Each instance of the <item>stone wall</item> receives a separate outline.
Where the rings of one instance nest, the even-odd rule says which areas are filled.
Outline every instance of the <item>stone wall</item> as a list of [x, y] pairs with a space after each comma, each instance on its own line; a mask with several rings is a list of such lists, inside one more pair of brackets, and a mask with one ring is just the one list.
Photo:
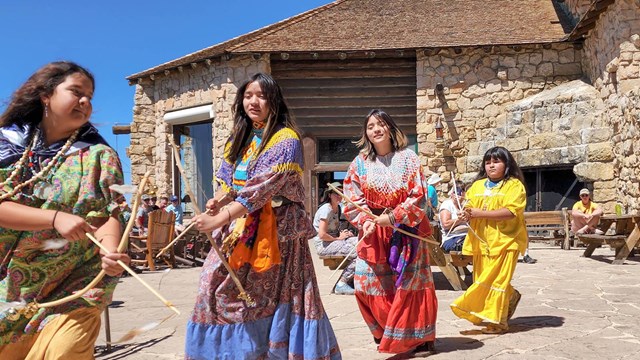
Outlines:
[[[574, 48], [573, 44], [555, 44], [544, 46], [535, 45], [516, 47], [493, 47], [439, 50], [438, 54], [418, 52], [417, 65], [417, 127], [419, 153], [423, 162], [430, 170], [441, 174], [445, 184], [450, 180], [450, 170], [461, 175], [463, 180], [470, 180], [479, 170], [479, 160], [486, 150], [497, 145], [504, 145], [514, 151], [526, 151], [529, 147], [528, 134], [515, 131], [507, 115], [509, 107], [517, 102], [582, 76], [581, 51]], [[434, 127], [439, 117], [444, 120], [445, 141], [437, 141]], [[527, 162], [533, 157], [525, 156], [519, 166], [533, 166], [541, 164]], [[444, 85], [444, 97], [437, 96], [435, 89], [437, 83]], [[526, 144], [524, 149], [520, 143]], [[441, 189], [444, 193], [449, 189]]]
[[172, 190], [171, 167], [171, 149], [167, 145], [167, 135], [172, 133], [172, 126], [164, 123], [163, 116], [167, 112], [183, 108], [209, 104], [214, 104], [215, 116], [212, 134], [216, 150], [212, 155], [214, 162], [214, 171], [219, 165], [225, 142], [229, 136], [232, 128], [232, 106], [238, 86], [255, 72], [270, 72], [269, 57], [266, 55], [256, 60], [251, 56], [237, 56], [228, 60], [220, 59], [212, 61], [209, 65], [198, 64], [192, 67], [185, 67], [161, 76], [157, 76], [152, 80], [146, 80], [136, 86], [136, 90], [131, 127], [131, 142], [127, 152], [132, 164], [131, 174], [133, 183], [138, 183], [147, 169], [152, 169], [151, 184], [157, 187], [158, 194], [170, 194]]
[[[603, 205], [606, 211], [612, 211], [615, 204], [615, 186], [612, 144], [612, 132], [605, 122], [605, 106], [597, 90], [589, 84], [581, 80], [574, 80], [515, 103], [506, 108], [505, 138], [494, 143], [510, 149], [520, 166], [546, 166], [573, 165], [573, 171], [579, 181], [593, 184], [593, 199]], [[481, 156], [476, 159], [481, 165]]]
[[[640, 134], [639, 130], [640, 104], [640, 0], [619, 0], [608, 7], [607, 11], [601, 15], [594, 29], [590, 31], [585, 41], [583, 64], [585, 70], [604, 102], [606, 109], [606, 123], [612, 130], [612, 138], [614, 157], [613, 163], [614, 175], [617, 181], [614, 189], [616, 202], [621, 203], [625, 212], [640, 212], [640, 168], [637, 153]], [[598, 200], [594, 192], [594, 200]]]

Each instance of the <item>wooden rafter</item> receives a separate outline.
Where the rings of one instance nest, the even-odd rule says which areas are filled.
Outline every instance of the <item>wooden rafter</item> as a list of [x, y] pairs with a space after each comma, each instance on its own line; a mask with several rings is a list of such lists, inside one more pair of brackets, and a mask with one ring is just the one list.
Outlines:
[[589, 9], [582, 17], [570, 34], [567, 39], [572, 41], [577, 40], [581, 38], [594, 28], [599, 17], [603, 12], [605, 12], [609, 5], [613, 4], [616, 0], [594, 0]]

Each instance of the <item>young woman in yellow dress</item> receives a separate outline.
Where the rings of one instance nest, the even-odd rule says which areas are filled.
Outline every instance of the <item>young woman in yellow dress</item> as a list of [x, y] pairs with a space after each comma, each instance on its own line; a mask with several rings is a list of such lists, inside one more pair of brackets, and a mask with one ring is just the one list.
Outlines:
[[463, 254], [473, 255], [474, 268], [473, 272], [474, 282], [465, 293], [451, 304], [454, 314], [477, 325], [487, 324], [481, 331], [484, 333], [497, 334], [508, 331], [508, 321], [513, 314], [521, 296], [519, 292], [512, 287], [511, 282], [519, 255], [525, 252], [528, 240], [524, 218], [524, 211], [526, 203], [526, 194], [522, 172], [510, 152], [505, 147], [495, 147], [488, 150], [483, 157], [483, 167], [476, 180], [466, 193], [468, 201], [460, 215], [463, 220], [469, 222], [470, 228], [463, 247]]

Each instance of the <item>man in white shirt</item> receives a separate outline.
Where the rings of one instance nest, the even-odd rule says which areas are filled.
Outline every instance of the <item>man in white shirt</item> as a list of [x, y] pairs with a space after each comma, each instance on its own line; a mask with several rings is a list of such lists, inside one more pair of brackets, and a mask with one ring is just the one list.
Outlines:
[[[339, 219], [341, 210], [339, 204], [341, 199], [339, 195], [331, 190], [327, 189], [323, 195], [323, 204], [318, 209], [314, 217], [313, 225], [318, 234], [313, 240], [319, 256], [336, 255], [349, 256], [348, 264], [337, 283], [334, 290], [336, 294], [350, 295], [356, 293], [352, 285], [355, 272], [355, 260], [356, 254], [353, 250], [357, 242], [357, 237], [349, 230], [344, 230], [340, 231], [339, 227], [340, 223]], [[338, 182], [334, 182], [332, 185], [341, 190], [343, 186]]]
[[175, 231], [178, 235], [180, 233], [184, 230], [183, 219], [183, 210], [181, 204], [179, 203], [179, 199], [176, 195], [172, 195], [169, 199], [171, 203], [165, 208], [165, 211], [175, 213]]
[[439, 210], [439, 218], [442, 234], [442, 248], [444, 252], [457, 251], [461, 251], [466, 236], [469, 228], [467, 223], [458, 219], [458, 212], [462, 211], [463, 203], [465, 195], [464, 183], [457, 181], [455, 187], [449, 191], [449, 198], [443, 201]]

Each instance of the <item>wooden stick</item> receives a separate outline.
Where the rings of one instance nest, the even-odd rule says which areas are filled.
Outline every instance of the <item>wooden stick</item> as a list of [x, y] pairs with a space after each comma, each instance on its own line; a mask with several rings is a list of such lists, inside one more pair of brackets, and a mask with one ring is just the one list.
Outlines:
[[122, 253], [127, 246], [129, 240], [129, 236], [132, 229], [135, 223], [135, 218], [141, 201], [141, 197], [151, 172], [148, 170], [144, 175], [140, 183], [136, 193], [134, 197], [134, 201], [132, 205], [132, 215], [124, 231], [120, 242], [118, 247], [117, 252]]
[[[360, 211], [373, 217], [377, 217], [368, 210], [363, 208], [357, 204], [352, 201], [347, 197], [339, 190], [335, 187], [329, 183], [327, 183], [328, 187], [333, 191], [340, 195], [343, 199], [351, 204], [356, 207]], [[390, 225], [391, 228], [399, 232], [404, 234], [426, 242], [438, 245], [441, 244], [435, 240], [431, 236], [428, 238], [420, 236], [404, 230], [393, 225]]]
[[351, 255], [356, 250], [358, 246], [366, 237], [370, 235], [370, 233], [366, 233], [368, 234], [364, 234], [357, 242], [354, 247], [347, 255], [334, 271], [329, 278], [330, 281], [337, 272], [341, 268]]
[[176, 242], [187, 234], [189, 230], [195, 226], [195, 222], [193, 222], [187, 227], [183, 230], [183, 232], [179, 234], [176, 238], [166, 246], [160, 250], [160, 252], [155, 257], [159, 259], [164, 253], [165, 252], [173, 246]]
[[[221, 262], [228, 272], [240, 292], [239, 298], [245, 300], [248, 305], [252, 307], [256, 305], [255, 301], [251, 298], [245, 290], [236, 274], [231, 267], [209, 232], [206, 233], [206, 235], [210, 242], [212, 247], [218, 256]], [[181, 175], [185, 189], [191, 200], [196, 215], [200, 215], [202, 212], [197, 203], [195, 195], [192, 190], [185, 172], [182, 166], [178, 147], [177, 147], [172, 136], [168, 134], [168, 139], [173, 149], [174, 157], [176, 165]]]
[[[116, 260], [117, 263], [132, 276], [137, 280], [150, 291], [168, 307], [172, 310], [178, 315], [181, 315], [178, 309], [174, 307], [172, 303], [167, 300], [140, 277], [139, 275], [123, 262], [120, 260]], [[101, 249], [107, 254], [111, 254], [111, 252], [103, 245], [92, 235], [89, 233], [84, 234], [96, 245]]]

